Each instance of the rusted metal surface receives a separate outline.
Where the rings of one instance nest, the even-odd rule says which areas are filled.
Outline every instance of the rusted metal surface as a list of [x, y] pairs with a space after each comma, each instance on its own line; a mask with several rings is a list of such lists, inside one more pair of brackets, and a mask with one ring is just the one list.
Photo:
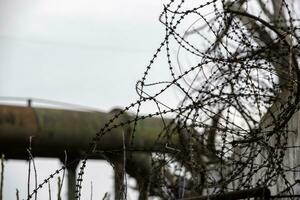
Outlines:
[[[33, 156], [38, 157], [57, 157], [64, 161], [65, 151], [67, 151], [67, 155], [69, 161], [79, 158], [85, 153], [90, 143], [95, 135], [109, 120], [113, 118], [114, 113], [93, 112], [88, 112], [41, 108], [24, 107], [0, 105], [0, 153], [4, 153], [7, 159], [28, 159], [28, 153], [29, 141], [32, 137], [31, 147]], [[159, 118], [146, 118], [141, 120], [137, 123], [134, 138], [132, 135], [133, 123], [123, 126], [119, 126], [106, 133], [97, 143], [96, 153], [90, 158], [103, 159], [109, 159], [110, 162], [117, 162], [123, 158], [124, 142], [126, 145], [126, 150], [130, 155], [126, 162], [126, 172], [137, 180], [141, 191], [144, 191], [143, 186], [148, 187], [151, 168], [151, 152], [164, 151], [173, 151], [179, 149], [181, 145], [178, 134], [173, 134], [166, 138], [166, 134], [162, 133], [163, 127], [163, 121]], [[69, 189], [69, 199], [74, 199], [75, 181], [75, 172], [76, 164], [73, 169], [68, 169]], [[119, 124], [122, 122], [134, 121], [135, 115], [125, 114], [115, 121], [113, 125]], [[146, 194], [140, 198], [145, 199]], [[169, 119], [164, 119], [167, 124]], [[105, 151], [105, 157], [102, 155]]]
[[30, 136], [36, 137], [38, 130], [38, 126], [37, 119], [35, 115], [33, 110], [25, 107], [7, 106], [0, 106], [0, 145], [1, 153], [5, 153], [7, 158], [14, 157], [21, 158], [19, 154], [22, 152], [24, 154], [26, 153], [26, 149], [29, 145], [29, 140]]
[[[6, 158], [25, 159], [29, 158], [26, 150], [29, 146], [29, 138], [32, 137], [32, 147], [34, 156], [45, 157], [53, 157], [64, 158], [64, 150], [68, 151], [68, 156], [74, 157], [81, 156], [87, 149], [89, 144], [97, 132], [113, 117], [114, 113], [89, 112], [75, 111], [54, 109], [25, 107], [0, 105], [0, 153], [4, 153]], [[161, 151], [167, 144], [175, 147], [179, 145], [179, 141], [176, 135], [172, 137], [170, 143], [170, 138], [157, 139], [163, 127], [162, 119], [156, 118], [149, 118], [139, 121], [131, 148], [140, 151]], [[113, 129], [102, 137], [98, 142], [97, 147], [97, 152], [106, 151], [114, 151], [123, 149], [123, 132], [128, 143], [131, 138], [130, 128], [125, 126]], [[114, 123], [117, 124], [126, 119], [133, 119], [134, 116], [127, 115]], [[101, 154], [97, 154], [96, 158], [101, 158]]]

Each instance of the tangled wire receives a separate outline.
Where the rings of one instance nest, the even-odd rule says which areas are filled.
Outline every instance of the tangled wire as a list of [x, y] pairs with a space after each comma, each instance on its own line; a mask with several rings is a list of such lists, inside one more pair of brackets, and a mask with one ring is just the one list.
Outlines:
[[[300, 90], [298, 80], [300, 76], [299, 61], [299, 28], [296, 13], [291, 10], [293, 1], [281, 0], [242, 0], [232, 1], [222, 0], [200, 1], [195, 3], [171, 0], [165, 6], [159, 18], [160, 23], [165, 27], [165, 36], [152, 58], [136, 88], [139, 99], [123, 110], [117, 111], [112, 119], [95, 135], [78, 174], [76, 196], [80, 199], [82, 179], [88, 155], [94, 153], [99, 140], [113, 129], [126, 126], [130, 132], [129, 137], [126, 141], [126, 154], [120, 153], [113, 156], [107, 152], [108, 159], [122, 178], [126, 172], [136, 178], [141, 199], [147, 199], [149, 195], [158, 196], [164, 199], [190, 199], [209, 195], [223, 194], [233, 191], [262, 187], [270, 188], [273, 195], [289, 194], [293, 198], [293, 186], [297, 182], [294, 178], [299, 166], [286, 165], [286, 157], [292, 149], [289, 137], [294, 132], [290, 128], [290, 121], [298, 109]], [[138, 160], [147, 160], [147, 166], [137, 165], [137, 156], [133, 154], [137, 127], [142, 119], [156, 117], [161, 119], [163, 126], [159, 135], [156, 139], [156, 144], [165, 144], [158, 150], [139, 155]], [[166, 63], [159, 68], [167, 67], [169, 74], [168, 79], [151, 82], [151, 70], [158, 56], [164, 56]], [[160, 98], [171, 90], [180, 92], [180, 99], [177, 106], [173, 107]], [[153, 102], [157, 107], [157, 111], [144, 117], [140, 114], [143, 104]], [[128, 109], [136, 109], [135, 116], [118, 124], [114, 122], [123, 117]], [[117, 198], [126, 199], [126, 182], [120, 180], [118, 186], [120, 194]], [[126, 159], [120, 162], [127, 166], [118, 167], [115, 161], [118, 156]]]

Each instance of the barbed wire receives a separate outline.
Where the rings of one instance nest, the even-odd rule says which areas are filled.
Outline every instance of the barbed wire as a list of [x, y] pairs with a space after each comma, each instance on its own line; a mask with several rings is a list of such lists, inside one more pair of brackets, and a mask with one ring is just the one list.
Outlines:
[[[171, 0], [164, 7], [159, 19], [165, 30], [165, 36], [146, 68], [143, 77], [137, 82], [136, 89], [139, 99], [116, 113], [95, 135], [79, 169], [76, 188], [76, 199], [80, 199], [83, 176], [89, 155], [97, 152], [97, 142], [113, 129], [128, 127], [129, 137], [119, 151], [104, 153], [111, 164], [115, 165], [114, 157], [126, 158], [126, 167], [122, 168], [123, 174], [128, 173], [136, 178], [141, 200], [150, 196], [158, 196], [164, 199], [190, 199], [202, 196], [220, 194], [259, 187], [269, 187], [272, 191], [272, 195], [294, 195], [293, 187], [298, 181], [292, 178], [299, 170], [300, 163], [291, 166], [286, 160], [287, 155], [300, 147], [290, 142], [294, 130], [290, 130], [290, 120], [297, 110], [300, 96], [299, 80], [300, 76], [299, 61], [299, 18], [290, 9], [291, 2], [284, 0], [259, 0], [253, 1], [245, 0], [231, 1], [221, 0], [201, 1], [196, 5], [184, 0]], [[134, 162], [134, 153], [131, 149], [136, 139], [137, 126], [143, 119], [157, 117], [162, 121], [163, 127], [155, 142], [159, 144], [162, 139], [169, 141], [159, 151], [142, 154], [150, 166], [150, 170], [145, 170]], [[151, 83], [151, 69], [156, 63], [158, 55], [164, 55], [166, 63], [158, 67], [169, 69], [169, 78]], [[177, 107], [173, 107], [167, 103], [160, 100], [160, 97], [172, 89], [178, 90], [182, 95]], [[144, 104], [152, 101], [158, 110], [146, 116], [140, 114]], [[133, 118], [123, 118], [128, 110], [135, 108], [136, 112]], [[166, 114], [172, 114], [173, 120], [166, 119]], [[119, 188], [128, 187], [121, 180]], [[126, 199], [126, 195], [120, 195], [120, 199]], [[179, 144], [174, 144], [174, 136]], [[132, 171], [140, 170], [140, 175]], [[41, 188], [50, 178], [39, 186]], [[123, 149], [127, 149], [124, 157]], [[32, 194], [38, 191], [37, 187]], [[116, 122], [122, 118], [121, 123]], [[54, 174], [60, 173], [61, 169]]]

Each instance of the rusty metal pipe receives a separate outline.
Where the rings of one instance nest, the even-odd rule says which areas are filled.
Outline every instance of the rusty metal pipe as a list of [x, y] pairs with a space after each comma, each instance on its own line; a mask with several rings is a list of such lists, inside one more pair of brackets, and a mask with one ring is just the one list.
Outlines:
[[[67, 155], [69, 161], [82, 157], [96, 133], [115, 115], [113, 113], [95, 112], [88, 112], [43, 108], [38, 108], [14, 106], [0, 105], [0, 153], [4, 153], [7, 159], [28, 159], [28, 150], [30, 137], [32, 138], [31, 147], [33, 156], [38, 157], [57, 157], [64, 161], [65, 151], [67, 151]], [[163, 129], [163, 121], [159, 118], [145, 118], [137, 124], [133, 142], [131, 141], [133, 124], [117, 127], [106, 133], [97, 143], [96, 153], [91, 158], [104, 159], [109, 159], [110, 162], [114, 162], [122, 153], [124, 146], [124, 138], [126, 141], [126, 145], [130, 145], [130, 150], [127, 146], [125, 150], [139, 151], [135, 153], [130, 151], [130, 159], [126, 161], [130, 167], [126, 167], [126, 171], [131, 175], [138, 180], [141, 175], [134, 173], [138, 169], [145, 174], [150, 173], [151, 165], [149, 161], [152, 155], [147, 152], [167, 151], [171, 149], [180, 149], [179, 134], [174, 134], [170, 137], [162, 137], [158, 140], [160, 134]], [[69, 176], [69, 199], [73, 198], [75, 176]], [[135, 118], [135, 116], [128, 114], [124, 114], [114, 123], [118, 124]], [[68, 173], [73, 174], [75, 169], [68, 169]], [[101, 152], [106, 152], [104, 158]], [[164, 122], [168, 122], [167, 118]]]
[[[0, 153], [6, 154], [6, 158], [21, 159], [28, 159], [28, 154], [26, 150], [29, 146], [29, 138], [32, 137], [32, 145], [33, 155], [37, 157], [57, 157], [63, 159], [65, 150], [67, 151], [68, 157], [81, 156], [87, 149], [94, 136], [114, 115], [113, 113], [95, 112], [88, 112], [43, 108], [38, 108], [15, 106], [0, 105]], [[166, 144], [170, 145], [175, 148], [179, 146], [179, 142], [178, 135], [173, 135], [172, 138], [168, 138], [157, 140], [157, 139], [163, 128], [163, 124], [161, 118], [146, 118], [138, 123], [131, 148], [143, 151], [165, 151]], [[111, 130], [100, 139], [97, 144], [97, 151], [114, 151], [123, 149], [123, 135], [124, 130], [127, 142], [131, 137], [126, 128], [120, 127]], [[135, 116], [126, 114], [127, 121]], [[124, 120], [124, 116], [119, 121], [115, 122], [117, 124]], [[97, 154], [95, 158], [101, 158], [101, 154]]]

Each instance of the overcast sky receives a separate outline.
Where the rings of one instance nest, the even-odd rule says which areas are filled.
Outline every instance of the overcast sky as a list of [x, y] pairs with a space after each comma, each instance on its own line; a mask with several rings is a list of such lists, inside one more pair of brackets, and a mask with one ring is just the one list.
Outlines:
[[116, 1], [86, 0], [0, 0], [0, 96], [15, 96], [45, 98], [84, 105], [94, 106], [100, 109], [108, 110], [115, 106], [125, 106], [137, 98], [134, 88], [136, 81], [140, 79], [147, 63], [163, 38], [164, 28], [158, 21], [158, 17], [162, 9], [163, 1], [138, 0]]
[[[142, 76], [146, 66], [160, 43], [164, 35], [164, 28], [158, 21], [158, 17], [163, 7], [163, 1], [143, 0], [110, 1], [96, 0], [0, 0], [0, 96], [29, 97], [48, 99], [95, 107], [99, 109], [107, 111], [116, 106], [124, 107], [136, 99], [135, 84]], [[99, 199], [107, 191], [112, 193], [112, 172], [108, 164], [92, 161], [88, 163], [84, 189], [86, 200], [90, 194], [90, 184], [93, 180], [94, 190], [94, 199]], [[19, 188], [21, 199], [26, 197], [27, 165], [24, 161], [10, 161], [6, 162], [4, 189], [4, 199], [15, 199], [15, 189]], [[39, 180], [42, 180], [59, 167], [60, 163], [56, 160], [36, 159]], [[153, 76], [159, 78], [167, 75], [163, 70], [157, 68], [152, 70]], [[42, 196], [38, 199], [47, 199], [47, 189], [38, 194]], [[52, 181], [53, 199], [56, 192], [56, 181]], [[149, 106], [145, 108], [144, 112], [153, 112], [153, 107]], [[135, 199], [133, 193], [131, 199]]]

